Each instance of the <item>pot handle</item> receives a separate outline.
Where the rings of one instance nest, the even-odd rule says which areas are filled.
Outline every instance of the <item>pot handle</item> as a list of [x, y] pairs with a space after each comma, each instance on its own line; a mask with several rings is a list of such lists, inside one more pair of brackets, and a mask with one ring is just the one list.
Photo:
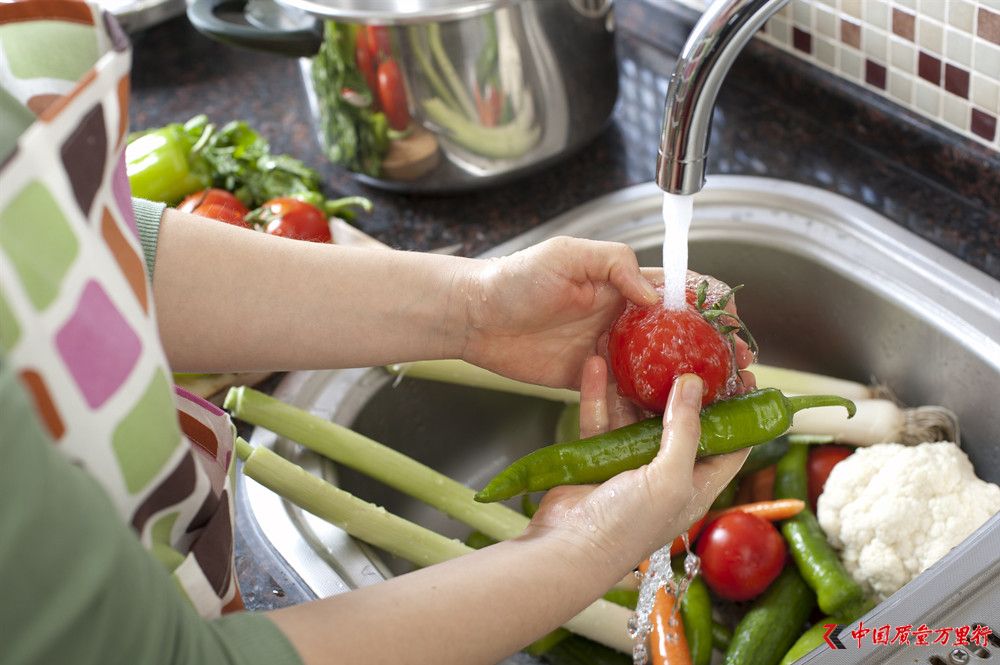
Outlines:
[[194, 0], [188, 4], [187, 15], [193, 26], [200, 32], [213, 39], [231, 45], [280, 54], [293, 57], [313, 57], [318, 51], [323, 40], [321, 23], [317, 19], [310, 28], [288, 30], [259, 28], [244, 22], [237, 22], [221, 18], [218, 14], [221, 9], [229, 13], [243, 14], [246, 3], [242, 0]]

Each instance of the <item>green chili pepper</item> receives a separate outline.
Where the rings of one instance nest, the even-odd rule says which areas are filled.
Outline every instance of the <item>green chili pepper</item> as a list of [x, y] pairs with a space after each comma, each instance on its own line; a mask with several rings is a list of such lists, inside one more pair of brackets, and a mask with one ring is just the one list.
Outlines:
[[[808, 585], [815, 591], [820, 609], [830, 615], [853, 615], [860, 612], [867, 602], [863, 589], [849, 574], [837, 554], [830, 545], [815, 516], [807, 506], [797, 515], [781, 523], [780, 530], [786, 541], [795, 564]], [[806, 464], [808, 455], [808, 447], [803, 444], [792, 444], [788, 452], [777, 464], [774, 495], [776, 499], [791, 498], [805, 499], [807, 484]]]
[[132, 194], [139, 198], [170, 203], [175, 203], [188, 194], [204, 189], [211, 184], [207, 175], [193, 172], [188, 160], [188, 154], [193, 145], [191, 137], [182, 130], [180, 125], [170, 125], [144, 134], [130, 143], [126, 149], [126, 169]]
[[[539, 449], [517, 460], [491, 480], [474, 498], [480, 502], [495, 502], [533, 491], [543, 491], [559, 485], [600, 483], [624, 471], [637, 468], [650, 462], [660, 449], [662, 433], [662, 418], [656, 417], [585, 439], [556, 444]], [[767, 442], [785, 433], [790, 426], [793, 414], [802, 409], [824, 406], [844, 406], [852, 417], [856, 411], [854, 403], [841, 397], [824, 395], [787, 397], [775, 389], [763, 389], [710, 405], [701, 411], [701, 435], [697, 453], [699, 457], [725, 453]]]
[[692, 665], [710, 665], [712, 650], [712, 611], [710, 595], [707, 586], [699, 575], [691, 580], [681, 602], [681, 611], [683, 626], [691, 657]]

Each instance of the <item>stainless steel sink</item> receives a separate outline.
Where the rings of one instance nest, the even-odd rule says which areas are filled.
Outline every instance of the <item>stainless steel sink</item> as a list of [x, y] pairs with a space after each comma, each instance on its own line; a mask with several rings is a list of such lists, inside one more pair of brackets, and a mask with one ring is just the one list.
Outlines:
[[[739, 296], [740, 310], [761, 345], [763, 361], [865, 381], [874, 376], [886, 384], [907, 404], [944, 404], [960, 415], [964, 447], [981, 478], [1000, 483], [1000, 283], [863, 207], [842, 197], [801, 185], [761, 178], [716, 176], [697, 197], [690, 241], [690, 267], [745, 287]], [[294, 373], [277, 388], [276, 396], [366, 434], [476, 488], [517, 456], [551, 441], [560, 405], [534, 399], [409, 379], [397, 383], [381, 368]], [[317, 597], [373, 583], [409, 569], [407, 565], [358, 543], [334, 527], [287, 504], [252, 481], [241, 480], [240, 509], [249, 512], [272, 548]], [[946, 557], [863, 619], [867, 625], [922, 623], [938, 627], [986, 620], [1000, 630], [1000, 514], [996, 516]], [[653, 184], [634, 187], [591, 202], [490, 251], [487, 256], [500, 256], [560, 234], [624, 242], [635, 248], [642, 265], [659, 266], [662, 231], [660, 191]], [[469, 529], [413, 500], [258, 429], [252, 442], [269, 446], [365, 499], [449, 536], [464, 537]], [[947, 649], [923, 647], [918, 652], [868, 648], [814, 652], [808, 662], [925, 662], [933, 654], [947, 655]]]

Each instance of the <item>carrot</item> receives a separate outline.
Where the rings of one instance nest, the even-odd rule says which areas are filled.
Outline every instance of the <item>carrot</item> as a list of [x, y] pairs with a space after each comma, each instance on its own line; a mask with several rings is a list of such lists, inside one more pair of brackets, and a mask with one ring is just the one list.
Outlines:
[[733, 506], [722, 510], [708, 512], [705, 521], [710, 522], [722, 515], [737, 511], [755, 515], [769, 521], [781, 521], [799, 514], [805, 507], [805, 503], [799, 499], [776, 499], [778, 500], [762, 501]]
[[[687, 533], [689, 542], [689, 544], [693, 546], [695, 540], [699, 534], [705, 522], [705, 518], [703, 517], [692, 524]], [[682, 537], [678, 536], [671, 545], [670, 556], [673, 557], [685, 551], [685, 548]]]
[[[664, 589], [658, 589], [650, 617], [652, 628], [649, 637], [650, 661], [652, 665], [693, 665], [680, 613], [675, 611], [675, 597]], [[640, 564], [639, 570], [645, 574], [649, 564], [647, 559]]]

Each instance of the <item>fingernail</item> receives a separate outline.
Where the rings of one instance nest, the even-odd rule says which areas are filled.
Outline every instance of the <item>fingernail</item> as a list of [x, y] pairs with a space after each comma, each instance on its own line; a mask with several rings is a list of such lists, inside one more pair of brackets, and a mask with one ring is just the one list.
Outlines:
[[660, 296], [654, 287], [647, 281], [643, 278], [639, 278], [642, 284], [642, 289], [648, 302], [651, 304], [659, 300]]
[[689, 406], [700, 408], [702, 399], [703, 389], [703, 381], [696, 375], [692, 374], [688, 374], [681, 377], [681, 398], [682, 402]]

